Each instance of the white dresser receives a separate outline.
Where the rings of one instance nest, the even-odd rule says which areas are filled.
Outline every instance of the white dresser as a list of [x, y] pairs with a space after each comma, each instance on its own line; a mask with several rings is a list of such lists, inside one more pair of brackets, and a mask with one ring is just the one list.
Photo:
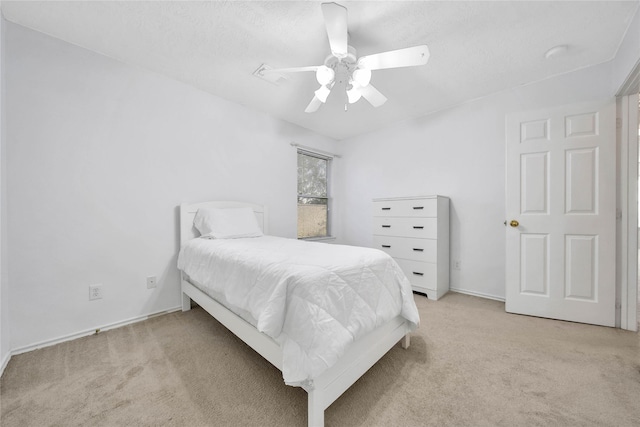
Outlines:
[[382, 198], [373, 200], [374, 247], [385, 251], [395, 259], [411, 283], [414, 291], [426, 294], [429, 299], [437, 300], [449, 290], [449, 198], [441, 196], [421, 196], [423, 197]]

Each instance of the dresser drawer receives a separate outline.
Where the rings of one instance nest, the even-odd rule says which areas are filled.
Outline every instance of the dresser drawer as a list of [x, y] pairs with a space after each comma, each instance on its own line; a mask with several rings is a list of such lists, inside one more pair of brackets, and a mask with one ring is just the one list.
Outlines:
[[412, 286], [415, 286], [428, 289], [437, 289], [437, 264], [400, 259], [396, 259], [396, 261], [407, 277]]
[[382, 250], [386, 252], [391, 256], [395, 258], [436, 263], [437, 261], [437, 240], [433, 239], [425, 239], [407, 238], [391, 236], [374, 236], [374, 247]]
[[425, 238], [429, 238], [433, 239], [437, 238], [437, 218], [408, 218], [386, 217], [373, 217], [374, 229], [373, 235], [395, 236], [402, 237]]
[[437, 217], [437, 198], [430, 198], [428, 199], [418, 199], [402, 200], [382, 201], [378, 200], [373, 202], [373, 216], [398, 217]]

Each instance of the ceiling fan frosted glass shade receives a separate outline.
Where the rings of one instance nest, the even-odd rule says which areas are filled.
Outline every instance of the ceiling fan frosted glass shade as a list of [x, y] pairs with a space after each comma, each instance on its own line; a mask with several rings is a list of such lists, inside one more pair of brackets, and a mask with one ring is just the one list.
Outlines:
[[352, 104], [356, 102], [360, 99], [362, 95], [361, 92], [357, 86], [357, 84], [353, 84], [351, 89], [350, 89], [346, 91], [349, 103]]
[[319, 84], [324, 86], [334, 81], [335, 74], [334, 70], [324, 65], [319, 67], [316, 71], [316, 78]]
[[371, 70], [365, 69], [356, 69], [353, 73], [352, 78], [356, 83], [362, 87], [366, 86], [370, 83], [371, 77]]
[[327, 86], [323, 85], [319, 89], [315, 91], [315, 96], [323, 103], [325, 103], [330, 92], [330, 90]]

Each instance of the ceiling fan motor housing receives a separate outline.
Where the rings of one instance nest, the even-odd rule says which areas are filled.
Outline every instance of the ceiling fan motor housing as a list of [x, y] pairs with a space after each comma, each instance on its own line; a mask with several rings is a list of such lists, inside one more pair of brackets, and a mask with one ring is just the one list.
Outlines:
[[355, 48], [351, 46], [348, 46], [348, 52], [346, 56], [340, 59], [331, 53], [325, 60], [324, 65], [329, 68], [333, 69], [335, 73], [335, 82], [341, 84], [349, 84], [350, 79], [353, 72], [357, 67], [357, 52]]

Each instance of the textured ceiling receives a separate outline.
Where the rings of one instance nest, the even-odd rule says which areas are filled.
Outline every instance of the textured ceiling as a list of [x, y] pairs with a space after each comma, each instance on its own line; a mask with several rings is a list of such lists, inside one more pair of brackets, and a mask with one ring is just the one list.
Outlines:
[[[612, 59], [638, 6], [639, 1], [533, 1], [412, 1], [338, 2], [347, 7], [350, 44], [356, 48], [359, 56], [423, 44], [430, 46], [431, 58], [426, 66], [374, 71], [371, 83], [389, 99], [382, 107], [374, 108], [363, 99], [344, 110], [344, 92], [334, 90], [317, 113], [307, 114], [304, 110], [318, 86], [313, 73], [295, 73], [278, 85], [260, 79], [252, 74], [263, 63], [275, 68], [322, 64], [330, 52], [319, 1], [224, 1], [204, 2], [182, 1], [44, 1], [1, 1], [1, 8], [6, 19], [130, 64], [138, 65], [187, 83], [216, 95], [337, 139], [342, 139], [374, 130], [398, 121], [427, 114], [468, 100]], [[557, 45], [568, 45], [567, 54], [546, 60], [544, 52]]]

